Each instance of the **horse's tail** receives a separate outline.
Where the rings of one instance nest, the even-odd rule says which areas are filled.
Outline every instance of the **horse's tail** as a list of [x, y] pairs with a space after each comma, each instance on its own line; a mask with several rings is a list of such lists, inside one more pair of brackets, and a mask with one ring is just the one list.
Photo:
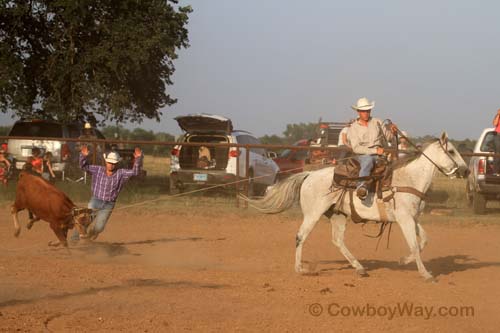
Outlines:
[[306, 172], [299, 173], [291, 176], [273, 186], [266, 194], [263, 198], [254, 200], [240, 194], [240, 197], [247, 201], [253, 207], [266, 214], [274, 214], [282, 212], [291, 207], [296, 200], [300, 197], [300, 189], [305, 179], [309, 176], [310, 172], [306, 171]]

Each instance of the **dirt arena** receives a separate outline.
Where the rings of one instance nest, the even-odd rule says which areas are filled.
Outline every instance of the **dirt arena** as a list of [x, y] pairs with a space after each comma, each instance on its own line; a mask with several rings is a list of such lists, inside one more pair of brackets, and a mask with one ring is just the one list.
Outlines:
[[436, 217], [424, 225], [430, 241], [423, 254], [425, 266], [437, 277], [437, 283], [426, 283], [417, 272], [415, 264], [403, 267], [397, 264], [399, 258], [408, 252], [399, 229], [394, 227], [388, 250], [385, 237], [375, 252], [377, 240], [363, 236], [361, 226], [348, 224], [346, 244], [368, 271], [369, 277], [359, 278], [330, 241], [330, 226], [326, 219], [320, 221], [305, 245], [304, 260], [315, 273], [307, 275], [296, 274], [293, 269], [296, 232], [300, 223], [298, 215], [262, 215], [249, 211], [202, 209], [198, 214], [192, 209], [136, 209], [132, 212], [120, 210], [114, 212], [105, 232], [95, 243], [76, 246], [69, 251], [49, 249], [46, 242], [56, 239], [45, 222], [35, 224], [32, 230], [26, 230], [27, 212], [20, 213], [23, 229], [19, 239], [13, 238], [13, 227], [8, 207], [2, 207], [0, 214], [0, 331], [204, 331], [302, 331], [368, 332], [380, 331], [443, 332], [468, 331], [497, 332], [500, 321], [500, 223], [457, 222]]

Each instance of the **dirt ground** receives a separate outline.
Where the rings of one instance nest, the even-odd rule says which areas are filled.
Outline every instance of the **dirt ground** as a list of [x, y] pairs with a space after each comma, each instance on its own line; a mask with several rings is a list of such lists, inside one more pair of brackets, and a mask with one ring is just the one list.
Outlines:
[[359, 278], [330, 241], [330, 226], [326, 219], [320, 221], [304, 247], [304, 260], [315, 273], [306, 276], [294, 273], [295, 236], [301, 221], [286, 215], [260, 215], [256, 213], [184, 212], [150, 210], [146, 208], [132, 213], [122, 209], [114, 212], [106, 230], [96, 242], [72, 247], [70, 251], [50, 249], [46, 242], [56, 239], [45, 222], [36, 223], [32, 230], [26, 230], [27, 212], [20, 213], [23, 229], [19, 239], [13, 238], [13, 226], [8, 207], [2, 207], [0, 213], [0, 331], [238, 331], [337, 331], [441, 332], [468, 331], [497, 332], [500, 324], [500, 224], [486, 223], [440, 222], [439, 217], [424, 226], [431, 240], [423, 254], [425, 266], [437, 277], [437, 283], [427, 283], [417, 274], [416, 264], [400, 267], [397, 260], [408, 251], [398, 227], [393, 228], [388, 250], [385, 237], [375, 251], [377, 240], [365, 237], [360, 226], [349, 223], [345, 242], [368, 271], [369, 277]]

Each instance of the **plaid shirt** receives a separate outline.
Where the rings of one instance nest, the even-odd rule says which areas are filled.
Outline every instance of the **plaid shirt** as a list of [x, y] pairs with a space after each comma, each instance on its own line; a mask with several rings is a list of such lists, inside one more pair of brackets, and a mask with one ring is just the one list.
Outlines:
[[80, 168], [83, 170], [92, 174], [92, 195], [96, 198], [105, 201], [110, 201], [115, 202], [123, 186], [130, 177], [139, 175], [141, 163], [143, 157], [136, 158], [132, 169], [117, 169], [110, 177], [106, 173], [106, 169], [104, 166], [94, 165], [89, 165], [88, 160], [83, 154], [80, 154], [79, 160]]

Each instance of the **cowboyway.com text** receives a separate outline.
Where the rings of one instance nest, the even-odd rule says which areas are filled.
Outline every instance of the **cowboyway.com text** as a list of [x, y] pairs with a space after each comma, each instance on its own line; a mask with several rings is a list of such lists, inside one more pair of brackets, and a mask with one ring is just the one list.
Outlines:
[[328, 315], [334, 317], [385, 317], [390, 320], [396, 317], [418, 317], [427, 320], [434, 317], [474, 317], [475, 311], [474, 306], [446, 306], [442, 305], [438, 306], [431, 306], [417, 305], [411, 302], [399, 302], [394, 305], [376, 305], [368, 303], [361, 305], [346, 305], [333, 302], [326, 304], [314, 303], [308, 305], [308, 312], [313, 316]]

